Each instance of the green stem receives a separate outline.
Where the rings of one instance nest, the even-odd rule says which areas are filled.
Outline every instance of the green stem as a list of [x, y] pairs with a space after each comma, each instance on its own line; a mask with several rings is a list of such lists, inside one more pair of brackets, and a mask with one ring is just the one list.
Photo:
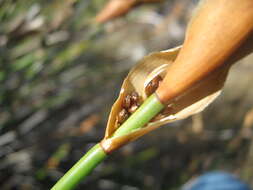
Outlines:
[[119, 128], [114, 134], [113, 136], [116, 137], [122, 136], [128, 134], [134, 130], [141, 128], [146, 124], [155, 116], [164, 108], [164, 106], [157, 97], [156, 94], [154, 94], [152, 95], [144, 101], [144, 103], [140, 106], [136, 112], [129, 117]]
[[51, 190], [70, 190], [72, 189], [84, 178], [101, 162], [105, 159], [107, 155], [105, 154], [103, 150], [99, 144], [98, 144], [93, 147], [76, 163], [60, 180], [53, 186]]
[[[83, 179], [102, 161], [106, 158], [106, 154], [99, 144], [97, 144], [91, 149], [72, 167], [55, 185], [51, 190], [71, 190]], [[164, 108], [164, 106], [159, 100], [155, 94], [154, 94], [147, 98], [137, 111], [128, 118], [119, 128], [114, 134], [113, 137], [117, 137], [122, 136], [128, 134], [133, 131], [143, 127], [146, 124]]]

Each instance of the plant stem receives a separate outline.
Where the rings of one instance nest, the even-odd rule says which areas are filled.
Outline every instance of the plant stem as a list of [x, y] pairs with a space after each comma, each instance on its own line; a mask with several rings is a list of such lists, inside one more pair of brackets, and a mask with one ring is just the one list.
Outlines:
[[[107, 157], [107, 155], [98, 143], [91, 149], [72, 167], [55, 185], [51, 190], [71, 190], [83, 179], [101, 162]], [[154, 94], [147, 98], [137, 111], [129, 117], [127, 121], [124, 122], [114, 134], [113, 137], [117, 137], [122, 136], [128, 134], [134, 130], [141, 128], [146, 124], [164, 108], [164, 106], [159, 100], [155, 94]]]
[[70, 190], [72, 189], [84, 178], [101, 162], [108, 156], [106, 154], [103, 150], [99, 144], [97, 144], [89, 150], [70, 170], [53, 186], [51, 190]]
[[116, 130], [113, 136], [113, 137], [117, 137], [122, 136], [128, 134], [132, 131], [143, 127], [146, 124], [164, 108], [164, 106], [159, 100], [156, 95], [157, 94], [153, 94], [148, 98], [146, 99], [142, 105], [138, 108], [135, 113], [128, 118], [119, 128], [120, 129]]

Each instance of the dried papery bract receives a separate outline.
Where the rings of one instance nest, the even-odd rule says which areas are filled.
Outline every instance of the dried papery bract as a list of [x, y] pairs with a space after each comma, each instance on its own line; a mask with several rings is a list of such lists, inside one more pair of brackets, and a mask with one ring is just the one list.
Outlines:
[[174, 121], [183, 119], [202, 111], [212, 102], [218, 97], [226, 80], [229, 70], [232, 65], [253, 52], [253, 31], [236, 51], [230, 56], [222, 66], [214, 70], [202, 80], [184, 93], [168, 105], [165, 108], [158, 116], [163, 116], [161, 117], [155, 118], [149, 122], [146, 126], [121, 137], [113, 137], [114, 132], [116, 131], [118, 127], [116, 117], [121, 108], [123, 99], [130, 93], [134, 91], [139, 94], [140, 98], [144, 101], [148, 98], [145, 89], [150, 82], [159, 75], [163, 79], [166, 72], [173, 64], [181, 48], [179, 47], [160, 52], [150, 54], [142, 59], [129, 73], [124, 81], [118, 98], [112, 107], [107, 124], [106, 133], [101, 145], [106, 152], [109, 153], [117, 149], [127, 143], [134, 140], [155, 129], [161, 126]]
[[220, 93], [226, 79], [230, 67], [239, 60], [249, 54], [253, 51], [253, 31], [240, 46], [226, 61], [225, 63], [213, 70], [201, 80], [194, 85], [171, 102], [165, 108], [157, 117], [152, 120], [143, 128], [121, 137], [112, 137], [118, 126], [116, 117], [118, 113], [122, 108], [122, 100], [135, 91], [144, 102], [150, 94], [147, 92], [147, 88], [152, 82], [156, 81], [154, 85], [156, 89], [157, 80], [159, 83], [165, 77], [166, 71], [172, 67], [180, 51], [180, 47], [161, 52], [153, 53], [143, 58], [129, 73], [124, 81], [118, 98], [112, 107], [107, 125], [105, 137], [101, 144], [102, 146], [107, 145], [103, 148], [108, 152], [110, 152], [125, 144], [130, 141], [134, 140], [162, 125], [178, 120], [183, 119], [192, 115], [200, 112], [212, 102]]
[[130, 98], [129, 94], [136, 92], [144, 102], [147, 97], [147, 92], [146, 87], [155, 80], [157, 84], [165, 75], [167, 69], [173, 65], [173, 62], [176, 58], [180, 50], [180, 47], [177, 48], [151, 54], [143, 58], [130, 72], [124, 81], [118, 98], [112, 107], [107, 125], [105, 137], [101, 144], [104, 150], [108, 153], [113, 151], [123, 145], [138, 138], [162, 125], [188, 117], [201, 111], [215, 99], [220, 93], [220, 91], [224, 84], [230, 65], [231, 64], [227, 64], [213, 72], [212, 74], [208, 76], [196, 86], [181, 96], [170, 105], [169, 105], [159, 114], [160, 116], [155, 119], [150, 121], [146, 126], [121, 137], [113, 137], [114, 133], [119, 126], [117, 117], [120, 111], [127, 105]]

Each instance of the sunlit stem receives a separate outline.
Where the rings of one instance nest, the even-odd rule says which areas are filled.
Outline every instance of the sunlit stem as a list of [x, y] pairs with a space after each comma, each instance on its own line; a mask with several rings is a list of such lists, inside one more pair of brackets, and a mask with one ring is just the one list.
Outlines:
[[113, 136], [116, 137], [122, 136], [128, 134], [133, 131], [137, 129], [139, 129], [146, 125], [149, 121], [161, 111], [164, 107], [164, 106], [159, 100], [156, 95], [157, 94], [154, 94], [152, 95], [144, 101], [144, 102], [134, 114], [131, 115], [119, 128], [114, 134]]
[[[86, 175], [87, 177], [93, 169], [107, 157], [107, 155], [101, 147], [99, 143], [92, 148], [72, 167], [55, 185], [51, 190], [71, 190], [75, 188], [79, 184], [81, 180], [85, 179]], [[144, 102], [136, 111], [118, 128], [112, 137], [117, 137], [129, 134], [133, 131], [141, 128], [144, 126], [155, 116], [165, 107], [159, 100], [155, 93], [148, 98]]]

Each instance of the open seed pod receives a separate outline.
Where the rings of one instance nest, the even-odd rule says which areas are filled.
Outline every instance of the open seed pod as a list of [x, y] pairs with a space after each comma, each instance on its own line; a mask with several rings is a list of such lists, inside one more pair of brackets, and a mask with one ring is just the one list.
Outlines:
[[[218, 70], [203, 81], [196, 87], [180, 97], [174, 102], [166, 107], [165, 110], [160, 113], [158, 117], [148, 123], [144, 128], [135, 131], [125, 136], [113, 138], [113, 134], [120, 125], [121, 123], [121, 116], [122, 110], [126, 110], [127, 107], [130, 107], [129, 98], [133, 93], [138, 94], [139, 104], [140, 104], [146, 99], [149, 94], [147, 94], [147, 86], [158, 78], [162, 79], [165, 75], [168, 68], [172, 64], [180, 50], [180, 47], [161, 52], [153, 53], [143, 58], [137, 65], [133, 67], [124, 81], [118, 98], [112, 107], [109, 117], [107, 125], [105, 137], [102, 142], [102, 146], [106, 152], [110, 152], [117, 147], [137, 138], [158, 127], [167, 123], [185, 118], [201, 111], [208, 105], [218, 96], [226, 78], [229, 65]], [[127, 118], [132, 113], [127, 112]]]
[[[216, 99], [220, 93], [226, 79], [229, 70], [232, 64], [238, 61], [239, 59], [252, 52], [253, 35], [251, 35], [246, 43], [242, 44], [241, 48], [230, 57], [225, 64], [215, 70], [183, 94], [178, 97], [173, 102], [166, 106], [164, 110], [155, 118], [149, 122], [146, 126], [141, 129], [136, 130], [127, 135], [119, 137], [112, 137], [115, 131], [120, 125], [123, 122], [132, 114], [127, 110], [131, 105], [131, 94], [138, 94], [139, 105], [148, 97], [147, 88], [152, 81], [158, 78], [162, 80], [166, 73], [166, 70], [172, 65], [180, 50], [180, 47], [175, 48], [160, 52], [153, 53], [145, 57], [137, 64], [133, 67], [127, 76], [124, 81], [118, 98], [112, 107], [109, 117], [106, 130], [105, 136], [101, 143], [101, 145], [106, 152], [109, 153], [123, 145], [138, 138], [151, 131], [163, 125], [174, 121], [183, 119], [200, 112]], [[123, 112], [128, 114], [123, 119], [123, 121], [119, 121], [120, 119], [122, 110], [126, 110]]]

